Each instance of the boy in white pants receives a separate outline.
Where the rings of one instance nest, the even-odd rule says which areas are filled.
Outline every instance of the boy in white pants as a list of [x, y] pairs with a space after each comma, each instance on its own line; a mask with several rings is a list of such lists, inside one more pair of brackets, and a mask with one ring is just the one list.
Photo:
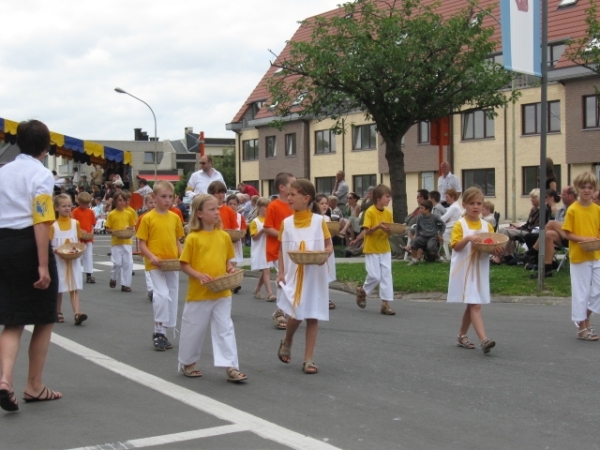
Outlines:
[[590, 322], [591, 313], [600, 313], [600, 250], [592, 251], [585, 251], [579, 243], [600, 238], [600, 206], [592, 202], [593, 193], [598, 189], [598, 181], [594, 174], [588, 172], [580, 175], [575, 178], [573, 185], [578, 191], [579, 199], [568, 207], [562, 228], [569, 243], [569, 250], [572, 296], [572, 319], [578, 328], [577, 339], [597, 342], [599, 338]]
[[174, 200], [174, 187], [169, 181], [157, 181], [154, 186], [154, 209], [143, 215], [137, 233], [140, 249], [145, 258], [145, 268], [151, 279], [153, 290], [154, 326], [153, 341], [154, 350], [161, 351], [173, 348], [166, 336], [167, 328], [175, 328], [177, 318], [179, 275], [179, 271], [160, 271], [160, 260], [178, 259], [182, 249], [180, 239], [185, 235], [181, 221], [177, 215], [169, 210]]
[[[136, 224], [136, 232], [137, 232], [141, 223], [143, 217], [147, 213], [155, 208], [154, 194], [147, 194], [144, 198], [144, 203], [145, 211], [138, 218]], [[149, 300], [152, 301], [153, 299], [153, 286], [152, 281], [149, 270], [144, 270], [145, 279], [147, 290], [147, 295]]]
[[[113, 264], [110, 275], [110, 288], [116, 288], [117, 278], [120, 274], [122, 292], [131, 292], [131, 287], [133, 265], [132, 246], [132, 239], [120, 239], [113, 235], [111, 239], [111, 260]], [[117, 230], [133, 229], [135, 222], [135, 218], [130, 212], [126, 210], [127, 204], [127, 199], [125, 195], [122, 191], [117, 191], [113, 197], [113, 205], [114, 209], [109, 213], [104, 226], [111, 232]]]

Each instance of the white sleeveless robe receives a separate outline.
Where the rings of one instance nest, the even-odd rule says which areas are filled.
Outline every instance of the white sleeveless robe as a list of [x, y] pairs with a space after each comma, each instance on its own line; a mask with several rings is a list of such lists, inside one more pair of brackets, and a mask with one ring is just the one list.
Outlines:
[[299, 250], [301, 241], [305, 242], [305, 250], [325, 250], [323, 227], [324, 220], [322, 215], [313, 214], [310, 227], [304, 228], [296, 228], [294, 224], [294, 217], [290, 216], [283, 221], [284, 225], [281, 244], [281, 250], [284, 264], [285, 276], [285, 285], [280, 285], [277, 294], [277, 306], [287, 314], [298, 320], [310, 319], [329, 320], [329, 280], [327, 263], [323, 265], [304, 265], [304, 274], [299, 306], [293, 307], [297, 281], [297, 265], [291, 261], [287, 252], [291, 250]]
[[[257, 240], [252, 239], [251, 244], [251, 270], [260, 270], [271, 267], [270, 266], [266, 259], [266, 235], [262, 234]], [[263, 223], [258, 219], [260, 218], [256, 218], [252, 221], [256, 224], [257, 233], [261, 231], [264, 227]]]
[[[327, 263], [328, 269], [329, 282], [335, 281], [337, 279], [336, 270], [335, 254], [333, 252], [328, 259]], [[323, 216], [326, 222], [331, 222], [331, 217], [325, 215]]]
[[[473, 247], [471, 241], [460, 251], [453, 251], [451, 256], [450, 273], [448, 289], [447, 302], [454, 302], [472, 304], [487, 304], [491, 302], [489, 279], [489, 254], [482, 252], [473, 252]], [[465, 219], [461, 218], [458, 222], [462, 223], [463, 237], [489, 231], [487, 222], [481, 220], [481, 230], [470, 230]]]
[[[243, 255], [243, 243], [245, 239], [245, 237], [243, 237], [243, 238], [233, 243], [234, 251], [235, 257], [234, 255], [234, 260], [237, 264], [242, 263], [244, 258]], [[242, 222], [242, 218], [241, 214], [237, 213], [237, 219], [238, 229], [242, 230], [241, 229]]]
[[[58, 293], [62, 293], [77, 290], [82, 290], [83, 281], [82, 280], [82, 273], [81, 258], [70, 260], [65, 260], [56, 254], [56, 262], [58, 271], [59, 285]], [[60, 230], [57, 220], [53, 223], [54, 233], [51, 243], [53, 250], [66, 243], [67, 240], [72, 243], [79, 242], [77, 234], [77, 221], [71, 218], [71, 229], [64, 231]]]

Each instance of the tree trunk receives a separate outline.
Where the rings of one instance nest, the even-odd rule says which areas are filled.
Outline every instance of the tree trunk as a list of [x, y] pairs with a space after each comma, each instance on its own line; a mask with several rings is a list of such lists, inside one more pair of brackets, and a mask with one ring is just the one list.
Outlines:
[[393, 204], [393, 212], [394, 222], [399, 223], [404, 223], [407, 213], [406, 176], [404, 162], [404, 155], [401, 146], [402, 134], [393, 139], [386, 139], [386, 152], [385, 154], [389, 169]]

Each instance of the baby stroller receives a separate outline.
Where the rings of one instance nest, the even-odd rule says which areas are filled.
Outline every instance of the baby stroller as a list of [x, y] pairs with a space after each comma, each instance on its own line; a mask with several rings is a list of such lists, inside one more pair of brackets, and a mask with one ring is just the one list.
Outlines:
[[95, 235], [96, 234], [106, 234], [105, 222], [107, 222], [103, 214], [100, 218], [98, 218], [93, 231]]

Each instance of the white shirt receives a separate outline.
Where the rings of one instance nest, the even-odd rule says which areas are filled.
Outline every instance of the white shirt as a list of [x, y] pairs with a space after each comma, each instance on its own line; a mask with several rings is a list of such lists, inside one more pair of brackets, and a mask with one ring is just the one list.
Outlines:
[[146, 185], [134, 192], [137, 193], [145, 197], [145, 196], [153, 193], [153, 189], [150, 186]]
[[25, 154], [19, 154], [14, 161], [0, 168], [0, 228], [23, 229], [33, 225], [33, 211], [34, 199], [41, 195], [52, 195], [55, 182], [52, 172], [48, 169], [37, 159]]
[[440, 192], [442, 201], [445, 201], [444, 196], [446, 191], [450, 188], [455, 189], [458, 193], [462, 193], [462, 189], [460, 181], [455, 175], [450, 172], [444, 177], [443, 175], [438, 178], [438, 192]]
[[220, 172], [213, 168], [210, 176], [202, 170], [193, 173], [190, 177], [188, 183], [188, 187], [196, 194], [206, 194], [208, 186], [214, 181], [222, 181], [225, 185], [225, 181], [223, 177]]

